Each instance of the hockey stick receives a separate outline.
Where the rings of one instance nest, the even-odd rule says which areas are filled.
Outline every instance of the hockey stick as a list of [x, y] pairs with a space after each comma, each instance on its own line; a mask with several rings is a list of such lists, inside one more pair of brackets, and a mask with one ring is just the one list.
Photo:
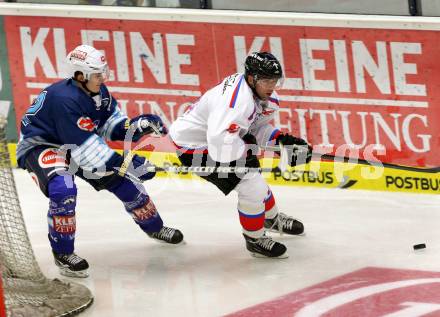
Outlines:
[[[352, 158], [344, 156], [339, 156], [335, 155], [318, 153], [315, 152], [311, 154], [313, 158], [322, 158], [328, 160], [337, 160], [346, 163], [352, 163], [366, 165], [381, 167], [385, 167], [395, 169], [410, 171], [419, 172], [432, 173], [436, 173], [440, 172], [440, 167], [436, 167], [428, 168], [408, 166], [400, 165], [396, 164], [377, 161], [369, 161], [364, 159], [356, 158]], [[262, 147], [263, 150], [267, 150], [275, 152], [281, 152], [281, 156], [283, 156], [283, 150], [287, 152], [286, 147], [271, 146]], [[293, 146], [294, 148], [298, 148], [303, 146]]]
[[[256, 173], [270, 173], [279, 170], [279, 167], [271, 168], [264, 168], [234, 167], [220, 166], [216, 167], [200, 166], [199, 167], [193, 166], [188, 167], [188, 166], [151, 166], [144, 169], [145, 173], [162, 172], [178, 174], [183, 173], [209, 174], [216, 173], [224, 174], [235, 173], [241, 174]], [[124, 175], [133, 181], [139, 183], [144, 182], [135, 175], [126, 171]]]
[[187, 167], [189, 166], [165, 166], [161, 167], [153, 166], [146, 169], [147, 172], [161, 172], [184, 173], [190, 173], [188, 172], [195, 173], [222, 173], [226, 174], [231, 173], [264, 173], [271, 172], [277, 169], [277, 167], [273, 168], [260, 168], [238, 167], [220, 166], [216, 167], [212, 166], [198, 166], [200, 167], [193, 166]]
[[[294, 148], [300, 151], [306, 151], [306, 148], [302, 146], [266, 146], [261, 148], [267, 151], [280, 152], [280, 161], [278, 167], [268, 168], [261, 168], [238, 167], [220, 166], [216, 167], [212, 166], [161, 166], [163, 167], [153, 166], [146, 168], [146, 172], [164, 172], [177, 174], [182, 173], [220, 173], [226, 174], [231, 173], [247, 174], [248, 173], [270, 173], [278, 171], [285, 172], [289, 166], [289, 152]], [[354, 159], [349, 157], [318, 153], [312, 153], [312, 158], [316, 158], [320, 161], [321, 158], [328, 160], [339, 160], [345, 163], [352, 163], [373, 166], [382, 167], [417, 172], [432, 173], [432, 174], [440, 172], [440, 167], [426, 168], [407, 166], [377, 161], [370, 161], [358, 158]], [[128, 175], [133, 181], [142, 182], [134, 175]], [[300, 163], [300, 165], [305, 162]]]

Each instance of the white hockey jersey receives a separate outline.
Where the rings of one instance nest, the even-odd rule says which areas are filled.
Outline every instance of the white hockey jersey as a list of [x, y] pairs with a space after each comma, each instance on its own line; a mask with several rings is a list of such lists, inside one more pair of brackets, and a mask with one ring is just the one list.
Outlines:
[[176, 147], [189, 151], [195, 150], [208, 152], [212, 159], [219, 162], [230, 162], [238, 159], [245, 155], [245, 145], [242, 138], [246, 133], [250, 133], [256, 137], [258, 145], [262, 146], [272, 141], [279, 135], [280, 131], [269, 123], [273, 118], [275, 113], [279, 108], [279, 102], [275, 91], [267, 101], [263, 101], [255, 97], [251, 89], [247, 83], [242, 73], [237, 73], [227, 77], [219, 84], [208, 91], [171, 125], [169, 135]]

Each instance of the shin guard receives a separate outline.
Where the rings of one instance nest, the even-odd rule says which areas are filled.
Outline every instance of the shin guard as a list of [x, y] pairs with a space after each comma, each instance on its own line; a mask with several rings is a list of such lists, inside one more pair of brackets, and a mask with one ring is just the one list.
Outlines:
[[74, 184], [72, 175], [57, 175], [50, 180], [48, 186], [48, 192], [50, 200], [48, 213], [49, 239], [53, 251], [58, 254], [69, 254], [73, 253], [76, 228], [75, 212], [77, 191], [76, 185]]
[[163, 226], [163, 222], [153, 202], [146, 192], [144, 188], [139, 185], [136, 185], [131, 181], [125, 178], [119, 185], [109, 190], [122, 201], [126, 210], [145, 233], [159, 232]]

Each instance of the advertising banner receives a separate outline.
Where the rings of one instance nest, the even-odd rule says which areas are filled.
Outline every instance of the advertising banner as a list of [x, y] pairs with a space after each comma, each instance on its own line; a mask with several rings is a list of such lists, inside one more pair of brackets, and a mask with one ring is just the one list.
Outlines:
[[[386, 29], [372, 28], [350, 28], [319, 26], [301, 26], [166, 21], [153, 21], [48, 17], [4, 16], [4, 21], [17, 123], [17, 128], [23, 114], [35, 96], [50, 83], [70, 76], [64, 60], [67, 53], [81, 43], [92, 45], [105, 52], [111, 71], [110, 79], [107, 83], [110, 91], [118, 99], [121, 109], [130, 116], [146, 113], [157, 113], [169, 125], [207, 90], [231, 73], [243, 71], [244, 58], [252, 51], [270, 50], [283, 64], [286, 79], [279, 93], [281, 109], [273, 123], [284, 130], [306, 139], [327, 153], [421, 168], [440, 167], [440, 126], [437, 122], [440, 117], [440, 64], [435, 61], [440, 52], [438, 45], [439, 32], [431, 30]], [[167, 138], [152, 141], [155, 151], [172, 152], [173, 148]]]

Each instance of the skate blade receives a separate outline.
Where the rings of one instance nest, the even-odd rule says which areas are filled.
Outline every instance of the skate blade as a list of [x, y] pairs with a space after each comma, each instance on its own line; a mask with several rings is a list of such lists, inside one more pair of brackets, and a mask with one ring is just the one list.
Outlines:
[[284, 259], [289, 257], [288, 253], [286, 252], [283, 254], [277, 257], [271, 257], [265, 256], [259, 253], [250, 252], [251, 255], [256, 258], [273, 259]]
[[87, 278], [89, 275], [88, 270], [77, 271], [73, 271], [67, 268], [59, 267], [60, 274], [67, 277], [80, 278]]
[[281, 235], [298, 236], [305, 236], [306, 234], [305, 230], [303, 233], [299, 234], [291, 234], [284, 232], [281, 233], [279, 230], [269, 229], [265, 229], [266, 232], [277, 233]]
[[184, 239], [180, 242], [178, 243], [170, 243], [159, 239], [151, 238], [153, 240], [158, 243], [166, 245], [175, 246], [183, 245], [187, 243], [186, 242]]

